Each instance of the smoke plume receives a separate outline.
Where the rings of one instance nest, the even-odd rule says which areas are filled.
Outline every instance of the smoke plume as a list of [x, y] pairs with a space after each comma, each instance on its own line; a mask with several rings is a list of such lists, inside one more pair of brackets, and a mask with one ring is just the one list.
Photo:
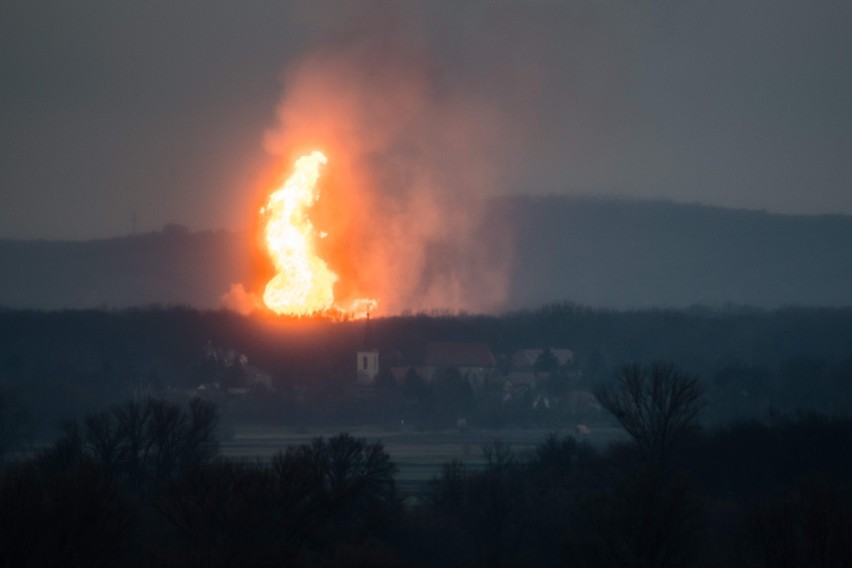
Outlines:
[[330, 159], [320, 179], [321, 195], [310, 214], [317, 231], [328, 234], [319, 244], [321, 255], [341, 278], [335, 286], [336, 301], [345, 304], [357, 297], [378, 298], [380, 314], [439, 309], [482, 311], [499, 310], [507, 296], [507, 266], [510, 254], [508, 231], [487, 227], [483, 213], [487, 197], [497, 189], [499, 163], [506, 129], [500, 113], [485, 100], [465, 92], [443, 74], [439, 64], [428, 56], [428, 47], [418, 43], [414, 29], [384, 9], [359, 18], [286, 69], [283, 96], [277, 110], [277, 123], [265, 136], [266, 149], [279, 159], [284, 176], [298, 156], [320, 148]]
[[220, 298], [219, 303], [220, 307], [243, 315], [247, 315], [262, 307], [262, 300], [257, 294], [247, 291], [242, 283], [237, 283], [231, 285], [228, 291]]

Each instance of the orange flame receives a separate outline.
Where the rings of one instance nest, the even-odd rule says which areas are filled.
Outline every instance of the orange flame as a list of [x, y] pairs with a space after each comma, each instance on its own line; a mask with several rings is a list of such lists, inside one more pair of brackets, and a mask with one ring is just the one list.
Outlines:
[[298, 316], [321, 314], [343, 318], [350, 317], [355, 318], [364, 317], [377, 307], [377, 301], [372, 299], [355, 299], [347, 309], [334, 303], [334, 284], [339, 280], [338, 276], [316, 252], [316, 239], [325, 235], [317, 234], [307, 214], [309, 210], [319, 198], [317, 183], [320, 173], [320, 167], [327, 163], [326, 156], [317, 150], [296, 160], [294, 173], [277, 189], [270, 195], [260, 214], [266, 219], [265, 232], [266, 244], [277, 273], [267, 284], [263, 296], [264, 304], [275, 313]]

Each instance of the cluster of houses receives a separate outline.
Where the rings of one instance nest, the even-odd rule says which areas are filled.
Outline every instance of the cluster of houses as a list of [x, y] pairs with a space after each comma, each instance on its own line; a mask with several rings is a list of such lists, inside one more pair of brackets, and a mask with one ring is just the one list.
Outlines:
[[[545, 347], [523, 349], [496, 357], [487, 342], [431, 342], [426, 344], [422, 357], [416, 364], [402, 365], [393, 363], [400, 358], [392, 355], [385, 358], [392, 363], [383, 369], [380, 360], [380, 351], [368, 347], [357, 352], [356, 365], [356, 387], [367, 396], [378, 386], [380, 378], [394, 381], [402, 388], [413, 376], [426, 385], [431, 385], [447, 376], [448, 370], [468, 383], [474, 396], [486, 394], [490, 399], [498, 395], [503, 402], [528, 404], [535, 409], [548, 409], [557, 404], [572, 413], [599, 408], [592, 393], [582, 388], [582, 372], [575, 363], [571, 349]], [[267, 373], [249, 364], [246, 356], [233, 350], [218, 349], [208, 342], [198, 374], [208, 380], [193, 388], [194, 396], [224, 396], [240, 398], [252, 391], [274, 391], [272, 377]], [[554, 388], [553, 380], [559, 382], [558, 388]]]
[[[578, 388], [582, 373], [574, 364], [574, 353], [568, 348], [533, 348], [518, 350], [500, 365], [486, 342], [432, 342], [427, 344], [420, 365], [390, 366], [389, 371], [394, 380], [402, 386], [413, 373], [428, 385], [434, 382], [439, 373], [451, 368], [468, 381], [475, 394], [489, 387], [501, 390], [504, 402], [528, 400], [532, 406], [549, 408], [558, 398], [566, 402], [575, 410], [596, 406], [596, 401], [590, 392]], [[367, 389], [374, 386], [381, 370], [378, 349], [365, 349], [357, 352], [356, 371], [356, 382], [359, 387]], [[545, 381], [552, 379], [556, 373], [570, 386], [558, 395], [543, 388]]]

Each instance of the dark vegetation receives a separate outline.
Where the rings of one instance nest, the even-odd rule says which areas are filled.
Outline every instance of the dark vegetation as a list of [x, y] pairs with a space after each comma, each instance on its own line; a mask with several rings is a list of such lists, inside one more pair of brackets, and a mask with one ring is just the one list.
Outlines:
[[400, 513], [393, 479], [394, 467], [380, 444], [371, 444], [344, 434], [280, 452], [267, 464], [217, 460], [215, 429], [218, 418], [215, 406], [194, 398], [185, 408], [156, 398], [126, 402], [67, 426], [64, 434], [49, 448], [40, 452], [36, 458], [8, 466], [0, 480], [0, 562], [6, 566], [251, 566], [336, 564], [337, 555], [346, 558], [349, 547], [369, 556], [374, 537], [389, 532], [391, 523]]
[[[449, 368], [430, 385], [410, 374], [400, 383], [384, 374], [368, 393], [354, 387], [355, 351], [363, 346], [366, 323], [280, 320], [177, 308], [119, 311], [0, 311], [0, 448], [6, 461], [0, 476], [0, 566], [559, 566], [852, 566], [852, 313], [849, 309], [711, 310], [612, 312], [562, 304], [498, 317], [423, 315], [372, 320], [370, 337], [386, 366], [417, 364], [427, 341], [488, 341], [502, 369], [513, 351], [527, 347], [571, 347], [576, 355], [572, 368], [563, 369], [544, 353], [536, 362], [546, 391], [593, 390], [602, 408], [596, 415], [497, 403], [487, 390], [475, 392]], [[532, 453], [519, 453], [500, 441], [483, 448], [484, 467], [448, 462], [431, 484], [413, 496], [400, 493], [394, 482], [395, 467], [381, 445], [344, 434], [285, 449], [267, 462], [221, 459], [217, 444], [235, 422], [290, 424], [397, 424], [400, 416], [424, 429], [451, 427], [462, 413], [473, 428], [546, 425], [559, 429], [591, 420], [622, 424], [632, 441], [598, 450], [567, 435], [551, 434]], [[218, 382], [222, 389], [198, 389]]]
[[[738, 421], [721, 428], [702, 429], [689, 418], [670, 451], [649, 451], [641, 437], [599, 451], [568, 436], [550, 435], [531, 453], [519, 454], [500, 442], [484, 447], [485, 467], [472, 469], [457, 461], [447, 463], [418, 500], [405, 500], [394, 485], [395, 467], [381, 445], [343, 434], [284, 449], [266, 463], [216, 458], [216, 407], [197, 400], [183, 406], [151, 398], [124, 402], [66, 427], [65, 434], [35, 457], [7, 466], [0, 475], [0, 563], [9, 566], [592, 566], [680, 567], [849, 566], [852, 561], [852, 420], [808, 414], [762, 421]], [[672, 394], [693, 387], [692, 379], [665, 364], [639, 369], [649, 380], [642, 385], [649, 409], [613, 403], [622, 423], [643, 424], [639, 430], [659, 440], [674, 416], [687, 417], [701, 406], [700, 399], [678, 399], [671, 408]], [[610, 389], [629, 396], [635, 369], [625, 367]]]
[[[498, 375], [507, 370], [512, 353], [521, 348], [553, 346], [573, 349], [575, 359], [570, 368], [560, 368], [545, 360], [537, 362], [544, 378], [538, 390], [555, 398], [571, 390], [590, 392], [625, 364], [666, 360], [699, 379], [707, 405], [700, 418], [705, 423], [724, 423], [736, 418], [765, 418], [771, 412], [789, 415], [802, 408], [831, 416], [847, 415], [852, 404], [852, 310], [804, 308], [764, 311], [747, 309], [613, 312], [560, 303], [534, 311], [495, 316], [416, 315], [372, 320], [371, 345], [380, 350], [383, 371], [368, 394], [355, 387], [355, 352], [364, 346], [365, 323], [243, 317], [227, 312], [201, 312], [184, 308], [62, 312], [0, 311], [0, 406], [23, 409], [18, 419], [0, 423], [2, 439], [51, 441], [60, 421], [88, 414], [143, 393], [179, 402], [200, 395], [221, 407], [225, 429], [234, 422], [302, 426], [335, 424], [414, 425], [425, 428], [453, 427], [462, 415], [472, 427], [573, 426], [582, 422], [607, 420], [603, 413], [557, 405], [535, 409], [527, 398], [506, 405], [498, 388], [473, 391], [448, 368], [429, 386], [411, 372], [398, 381], [388, 374], [389, 367], [419, 366], [429, 341], [487, 341], [496, 358]], [[241, 396], [227, 396], [227, 387], [245, 389]], [[222, 387], [198, 391], [199, 384]]]

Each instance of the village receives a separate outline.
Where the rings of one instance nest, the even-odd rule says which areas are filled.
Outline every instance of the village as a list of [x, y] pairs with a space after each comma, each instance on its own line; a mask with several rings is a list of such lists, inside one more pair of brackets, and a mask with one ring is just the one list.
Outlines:
[[485, 341], [427, 341], [420, 351], [413, 354], [382, 350], [372, 345], [368, 331], [360, 349], [352, 354], [353, 364], [345, 377], [331, 383], [335, 386], [330, 389], [295, 381], [282, 383], [269, 373], [251, 364], [248, 357], [233, 350], [218, 349], [208, 342], [197, 377], [210, 379], [182, 389], [170, 389], [171, 396], [209, 399], [241, 423], [264, 417], [287, 422], [295, 417], [310, 422], [312, 413], [322, 407], [325, 421], [354, 424], [374, 423], [442, 429], [451, 428], [465, 429], [472, 426], [495, 427], [527, 425], [571, 427], [579, 434], [588, 433], [587, 423], [606, 419], [592, 392], [593, 386], [585, 377], [571, 349], [563, 347], [530, 347], [507, 353], [495, 353]]

